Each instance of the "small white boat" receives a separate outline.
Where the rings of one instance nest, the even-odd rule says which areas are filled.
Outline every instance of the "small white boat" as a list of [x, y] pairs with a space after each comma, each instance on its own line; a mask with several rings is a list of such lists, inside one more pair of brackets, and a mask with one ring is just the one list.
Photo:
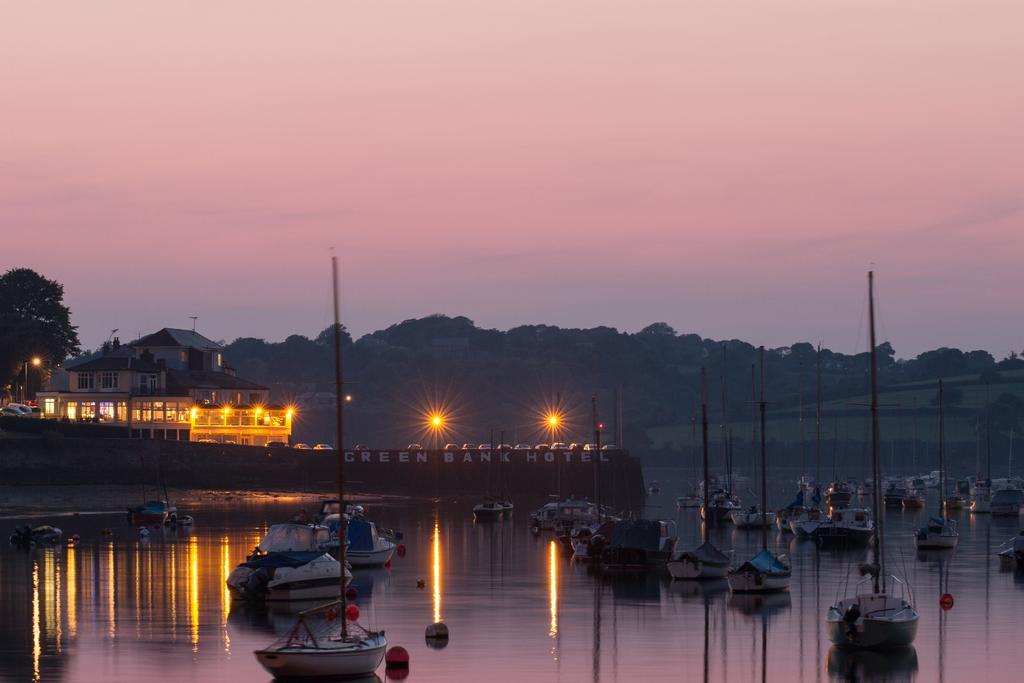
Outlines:
[[[383, 631], [368, 631], [355, 624], [347, 624], [347, 634], [341, 635], [335, 622], [346, 617], [336, 614], [342, 603], [332, 603], [301, 613], [297, 624], [285, 637], [266, 648], [254, 651], [256, 658], [266, 671], [277, 679], [344, 678], [371, 674], [378, 669], [384, 657], [387, 646], [387, 640]], [[322, 616], [331, 613], [333, 618]]]
[[599, 516], [597, 507], [589, 501], [570, 498], [564, 501], [552, 502], [546, 504], [532, 514], [530, 518], [530, 527], [536, 531], [557, 529], [567, 525], [572, 526], [579, 524], [590, 524], [598, 521]]
[[730, 589], [735, 592], [771, 592], [788, 590], [791, 578], [791, 571], [789, 567], [767, 549], [763, 549], [754, 557], [728, 573], [728, 581]]
[[955, 522], [951, 520], [944, 520], [940, 517], [931, 517], [927, 524], [915, 533], [915, 541], [917, 549], [952, 549], [957, 546], [959, 538], [957, 527]]
[[[295, 523], [274, 524], [252, 554], [229, 574], [225, 582], [236, 599], [279, 601], [337, 598], [340, 592], [342, 565], [326, 551], [331, 534], [326, 527]], [[344, 571], [346, 585], [352, 579], [347, 567]]]
[[503, 503], [495, 499], [490, 499], [477, 504], [473, 508], [473, 516], [478, 521], [491, 521], [499, 519], [504, 515], [506, 509]]
[[891, 595], [883, 591], [867, 593], [838, 601], [829, 608], [826, 617], [826, 625], [831, 642], [837, 645], [862, 648], [874, 648], [902, 646], [911, 644], [915, 638], [919, 619], [919, 615], [911, 603], [903, 598]]
[[730, 517], [736, 527], [742, 529], [756, 529], [772, 526], [776, 520], [776, 513], [772, 512], [760, 512], [754, 505], [752, 507], [745, 511], [735, 511], [731, 512]]
[[[392, 559], [397, 547], [395, 543], [379, 533], [376, 524], [363, 518], [355, 518], [347, 520], [347, 527], [346, 538], [348, 542], [346, 553], [346, 559], [349, 565], [354, 568], [373, 567], [381, 566]], [[327, 516], [325, 523], [331, 534], [331, 547], [336, 553], [338, 544], [338, 514]]]
[[799, 538], [809, 538], [815, 535], [820, 526], [829, 522], [829, 518], [818, 508], [803, 508], [796, 517], [791, 517], [789, 522], [790, 530]]
[[821, 545], [867, 543], [875, 533], [875, 525], [870, 510], [863, 508], [847, 508], [839, 510], [834, 510], [828, 522], [820, 524], [814, 533], [814, 537]]
[[[326, 553], [300, 566], [281, 566], [274, 571], [273, 576], [267, 583], [268, 592], [265, 598], [267, 602], [286, 601], [325, 600], [337, 599], [339, 593], [339, 576], [340, 562]], [[345, 582], [346, 586], [351, 582], [352, 574], [346, 567], [345, 572]]]
[[993, 516], [1006, 516], [1015, 517], [1019, 515], [1024, 497], [1024, 493], [1018, 489], [1007, 489], [996, 490], [991, 497], [990, 504], [990, 511]]
[[685, 551], [673, 556], [666, 564], [672, 579], [692, 580], [715, 579], [722, 579], [727, 575], [729, 566], [729, 557], [709, 542], [705, 542], [693, 550]]
[[1024, 531], [1021, 531], [1018, 535], [1005, 542], [1000, 548], [997, 555], [1003, 560], [1020, 563], [1024, 563]]

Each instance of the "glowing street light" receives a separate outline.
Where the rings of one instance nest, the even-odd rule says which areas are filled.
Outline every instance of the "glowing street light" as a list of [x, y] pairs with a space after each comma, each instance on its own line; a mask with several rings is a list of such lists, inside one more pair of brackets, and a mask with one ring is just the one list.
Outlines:
[[431, 426], [435, 428], [440, 428], [443, 424], [443, 418], [439, 415], [434, 415], [431, 419]]
[[40, 366], [42, 362], [41, 358], [37, 356], [36, 356], [31, 359], [31, 361], [32, 365], [36, 367]]
[[550, 414], [547, 419], [548, 424], [552, 427], [556, 427], [559, 423], [559, 419], [557, 415]]

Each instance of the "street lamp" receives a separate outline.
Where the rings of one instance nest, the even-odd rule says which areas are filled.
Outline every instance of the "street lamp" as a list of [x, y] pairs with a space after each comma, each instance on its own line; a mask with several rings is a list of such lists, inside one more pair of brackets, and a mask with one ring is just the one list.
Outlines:
[[42, 359], [38, 356], [35, 356], [30, 359], [27, 359], [24, 364], [24, 383], [22, 389], [22, 395], [21, 400], [23, 404], [28, 401], [28, 383], [29, 377], [28, 370], [30, 362], [33, 367], [40, 367], [42, 363]]
[[428, 428], [432, 434], [432, 447], [435, 451], [437, 448], [439, 434], [444, 427], [445, 421], [445, 416], [437, 411], [428, 415]]

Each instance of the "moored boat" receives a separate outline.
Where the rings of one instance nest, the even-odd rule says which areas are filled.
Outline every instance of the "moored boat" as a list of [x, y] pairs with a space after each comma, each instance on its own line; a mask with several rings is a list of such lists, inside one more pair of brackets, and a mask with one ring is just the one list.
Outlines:
[[150, 527], [172, 525], [176, 522], [177, 512], [176, 508], [170, 505], [164, 500], [152, 500], [128, 509], [131, 526], [142, 527]]
[[[861, 566], [861, 572], [868, 576], [860, 583], [871, 580], [871, 592], [857, 590], [853, 597], [839, 599], [828, 609], [825, 619], [829, 638], [834, 644], [860, 648], [878, 648], [910, 645], [915, 638], [920, 615], [903, 593], [906, 584], [885, 574], [885, 546], [882, 525], [873, 536], [873, 563]], [[872, 475], [878, 490], [881, 480], [880, 449], [880, 435], [878, 415], [877, 348], [875, 330], [873, 286], [873, 273], [869, 273], [869, 329], [871, 393], [870, 411], [871, 421], [871, 453]], [[881, 514], [878, 496], [873, 497], [874, 514], [878, 518]], [[889, 577], [894, 588], [900, 586], [900, 595], [891, 594], [888, 584]]]
[[839, 510], [834, 510], [827, 523], [820, 524], [813, 534], [816, 541], [822, 545], [843, 545], [862, 544], [868, 542], [875, 533], [875, 524], [872, 518], [871, 511], [865, 508], [846, 508]]

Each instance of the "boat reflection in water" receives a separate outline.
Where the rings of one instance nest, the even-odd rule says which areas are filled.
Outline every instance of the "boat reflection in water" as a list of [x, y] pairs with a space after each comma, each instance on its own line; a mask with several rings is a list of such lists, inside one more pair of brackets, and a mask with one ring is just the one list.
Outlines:
[[875, 681], [881, 683], [894, 683], [914, 680], [918, 669], [917, 653], [913, 646], [896, 647], [883, 650], [873, 650], [857, 648], [850, 648], [833, 645], [829, 651], [825, 666], [831, 679], [843, 681]]

